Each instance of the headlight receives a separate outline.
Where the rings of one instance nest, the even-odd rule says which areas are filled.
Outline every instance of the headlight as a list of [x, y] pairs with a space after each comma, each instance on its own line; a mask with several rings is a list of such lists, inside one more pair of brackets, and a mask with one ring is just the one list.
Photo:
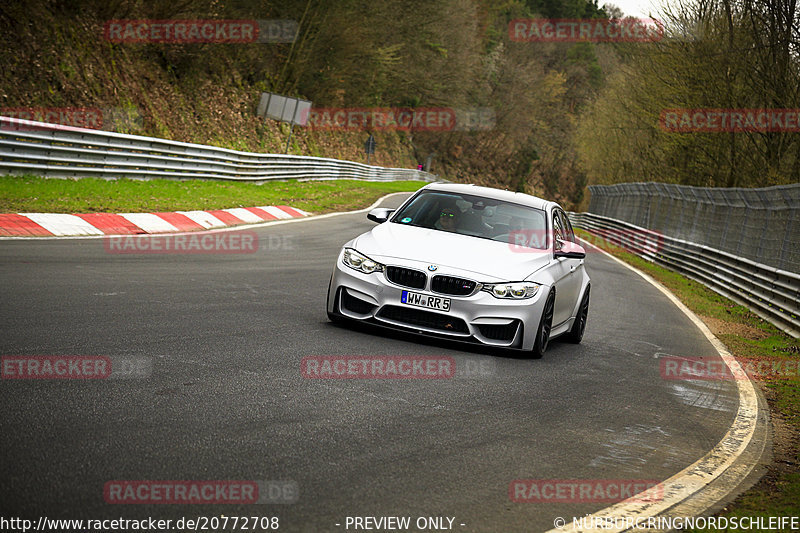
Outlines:
[[489, 292], [496, 298], [517, 299], [526, 299], [531, 298], [536, 295], [541, 285], [536, 283], [528, 282], [509, 282], [511, 283], [487, 284], [483, 284], [482, 290]]
[[352, 248], [345, 248], [344, 251], [343, 260], [344, 264], [354, 269], [364, 273], [382, 272], [385, 269], [383, 265], [374, 261]]

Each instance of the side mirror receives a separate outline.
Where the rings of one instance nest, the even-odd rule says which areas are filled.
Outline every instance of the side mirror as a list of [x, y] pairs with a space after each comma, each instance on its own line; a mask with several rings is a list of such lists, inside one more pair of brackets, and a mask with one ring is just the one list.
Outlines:
[[570, 241], [562, 241], [559, 239], [556, 240], [556, 249], [553, 255], [557, 258], [561, 257], [573, 259], [584, 259], [586, 255], [585, 249], [579, 245]]
[[385, 208], [375, 208], [367, 214], [367, 219], [377, 223], [382, 223], [388, 220], [389, 216], [396, 210]]

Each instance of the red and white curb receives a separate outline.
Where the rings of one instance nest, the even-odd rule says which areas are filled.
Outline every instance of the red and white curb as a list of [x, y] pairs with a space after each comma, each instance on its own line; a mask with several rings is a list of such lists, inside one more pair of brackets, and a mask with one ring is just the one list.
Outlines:
[[149, 234], [208, 230], [234, 226], [310, 216], [308, 212], [287, 206], [263, 206], [261, 207], [238, 208], [204, 211], [185, 211], [154, 213], [99, 213], [77, 214], [30, 213], [0, 214], [0, 236], [18, 237], [45, 236], [91, 236]]

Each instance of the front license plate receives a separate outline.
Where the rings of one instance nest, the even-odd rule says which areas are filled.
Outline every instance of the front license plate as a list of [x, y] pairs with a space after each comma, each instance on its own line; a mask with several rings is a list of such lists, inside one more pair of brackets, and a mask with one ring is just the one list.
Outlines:
[[417, 293], [403, 290], [401, 297], [401, 302], [408, 305], [449, 312], [451, 301], [449, 298], [445, 298]]

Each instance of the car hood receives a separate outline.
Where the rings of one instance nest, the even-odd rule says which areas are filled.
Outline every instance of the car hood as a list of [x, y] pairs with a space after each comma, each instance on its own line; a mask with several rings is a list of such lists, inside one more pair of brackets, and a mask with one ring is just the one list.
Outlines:
[[549, 263], [550, 255], [547, 251], [516, 247], [507, 243], [430, 229], [385, 222], [353, 240], [352, 246], [362, 253], [382, 263], [391, 263], [394, 258], [437, 265], [444, 274], [451, 269], [469, 271], [482, 277], [479, 281], [521, 281]]

